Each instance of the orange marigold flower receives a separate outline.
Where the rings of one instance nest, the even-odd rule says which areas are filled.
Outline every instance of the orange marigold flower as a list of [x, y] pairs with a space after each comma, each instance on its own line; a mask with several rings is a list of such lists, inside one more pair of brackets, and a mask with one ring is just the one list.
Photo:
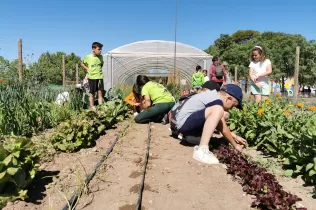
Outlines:
[[260, 108], [257, 113], [259, 116], [263, 116], [262, 115], [264, 111], [264, 109], [262, 108]]
[[303, 108], [304, 106], [304, 104], [302, 103], [298, 103], [297, 106], [299, 108]]
[[316, 111], [316, 106], [308, 106], [308, 110], [311, 111]]
[[276, 97], [281, 97], [281, 94], [277, 93], [276, 92]]
[[285, 110], [284, 113], [284, 114], [286, 117], [290, 116], [290, 111], [289, 110]]

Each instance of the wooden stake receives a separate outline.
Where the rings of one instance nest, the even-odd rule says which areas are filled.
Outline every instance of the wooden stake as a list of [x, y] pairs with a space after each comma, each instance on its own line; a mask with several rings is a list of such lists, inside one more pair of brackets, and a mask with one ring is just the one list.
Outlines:
[[62, 55], [62, 64], [63, 78], [63, 86], [67, 85], [66, 84], [66, 74], [65, 59], [65, 55]]
[[19, 39], [18, 42], [18, 70], [19, 82], [22, 82], [22, 77], [23, 67], [22, 52], [22, 39]]
[[78, 68], [78, 64], [76, 64], [76, 84], [80, 83], [79, 82], [79, 77]]
[[299, 62], [300, 52], [300, 48], [298, 45], [296, 48], [295, 64], [294, 80], [294, 101], [297, 101], [298, 91], [298, 87], [299, 87], [298, 83], [299, 69]]

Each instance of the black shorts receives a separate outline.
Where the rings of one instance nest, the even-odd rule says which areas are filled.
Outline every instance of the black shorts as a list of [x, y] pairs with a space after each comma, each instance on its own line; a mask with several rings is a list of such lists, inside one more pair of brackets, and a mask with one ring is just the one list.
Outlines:
[[88, 79], [89, 87], [89, 93], [94, 93], [98, 91], [98, 90], [102, 90], [102, 91], [104, 90], [104, 86], [103, 79]]

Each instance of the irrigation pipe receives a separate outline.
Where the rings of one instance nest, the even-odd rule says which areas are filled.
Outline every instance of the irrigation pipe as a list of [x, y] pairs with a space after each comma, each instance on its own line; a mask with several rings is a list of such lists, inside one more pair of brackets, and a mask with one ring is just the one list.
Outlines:
[[[96, 165], [92, 172], [88, 175], [87, 176], [83, 185], [78, 188], [73, 194], [69, 200], [68, 200], [66, 205], [64, 206], [62, 210], [65, 210], [74, 209], [73, 205], [76, 203], [78, 198], [81, 194], [85, 186], [87, 186], [93, 178], [100, 167], [107, 158], [108, 156], [112, 151], [118, 140], [120, 136], [121, 135], [116, 135], [116, 137], [114, 141], [111, 145], [110, 148], [108, 148], [106, 152], [102, 157], [98, 163]], [[123, 134], [129, 126], [129, 123], [124, 129], [122, 132]]]
[[144, 186], [146, 171], [147, 166], [148, 162], [149, 154], [151, 134], [150, 123], [148, 125], [148, 134], [147, 145], [147, 149], [145, 157], [145, 162], [144, 164], [142, 177], [141, 182], [139, 189], [139, 194], [136, 207], [136, 210], [141, 210], [142, 198]]

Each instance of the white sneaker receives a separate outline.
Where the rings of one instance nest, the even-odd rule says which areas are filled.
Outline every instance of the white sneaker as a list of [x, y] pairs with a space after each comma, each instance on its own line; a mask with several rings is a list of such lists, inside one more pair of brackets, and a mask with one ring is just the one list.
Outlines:
[[219, 164], [219, 160], [216, 158], [212, 152], [210, 152], [208, 148], [200, 148], [199, 146], [195, 146], [194, 149], [193, 155], [193, 159], [194, 159], [202, 163], [209, 164]]

